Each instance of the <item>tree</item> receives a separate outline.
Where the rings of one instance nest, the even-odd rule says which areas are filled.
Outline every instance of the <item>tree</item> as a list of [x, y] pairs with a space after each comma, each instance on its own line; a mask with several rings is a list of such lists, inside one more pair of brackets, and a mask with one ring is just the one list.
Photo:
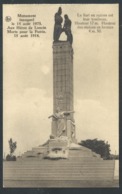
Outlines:
[[6, 158], [7, 161], [16, 161], [16, 156], [13, 155], [14, 152], [17, 147], [17, 142], [13, 142], [12, 138], [10, 138], [9, 142], [8, 140], [10, 150], [10, 154], [7, 155]]
[[101, 157], [105, 159], [109, 159], [110, 157], [110, 150], [111, 152], [110, 148], [110, 144], [109, 146], [108, 142], [106, 142], [103, 140], [97, 140], [97, 138], [95, 139], [90, 139], [84, 140], [79, 143], [79, 145], [81, 145], [90, 149], [94, 152], [101, 155]]
[[119, 155], [111, 154], [110, 155], [110, 159], [113, 160], [119, 160]]
[[12, 138], [10, 138], [9, 142], [8, 140], [9, 144], [10, 152], [10, 156], [12, 156], [14, 152], [17, 147], [17, 142], [13, 142]]

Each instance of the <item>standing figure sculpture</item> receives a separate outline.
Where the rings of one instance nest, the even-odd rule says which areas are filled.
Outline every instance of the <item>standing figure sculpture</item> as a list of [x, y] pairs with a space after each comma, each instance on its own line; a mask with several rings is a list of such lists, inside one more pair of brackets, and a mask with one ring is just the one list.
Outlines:
[[65, 18], [63, 30], [67, 36], [67, 41], [71, 42], [69, 43], [72, 44], [73, 40], [73, 38], [71, 30], [71, 25], [72, 23], [68, 16], [69, 15], [64, 15], [64, 19]]
[[61, 17], [62, 11], [61, 7], [59, 7], [58, 11], [55, 15], [55, 19], [54, 32], [53, 36], [54, 42], [57, 42], [58, 41], [60, 36], [62, 32], [62, 26], [63, 18]]
[[57, 121], [57, 136], [60, 137], [66, 130], [66, 125], [67, 119], [66, 121], [66, 116], [70, 115], [70, 113], [74, 113], [74, 111], [60, 111], [60, 110], [59, 106], [56, 111], [57, 112], [47, 118], [51, 118], [51, 117]]

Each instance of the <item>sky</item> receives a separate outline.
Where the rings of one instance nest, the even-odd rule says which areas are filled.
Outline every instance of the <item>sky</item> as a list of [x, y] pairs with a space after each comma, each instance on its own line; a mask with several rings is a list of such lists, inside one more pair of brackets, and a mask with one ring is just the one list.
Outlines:
[[[6, 155], [9, 151], [8, 141], [11, 137], [14, 141], [17, 141], [17, 147], [16, 154], [18, 155], [24, 152], [40, 145], [48, 139], [51, 133], [51, 121], [47, 117], [52, 114], [53, 108], [53, 52], [52, 47], [53, 41], [54, 15], [57, 11], [59, 6], [61, 6], [63, 11], [62, 16], [67, 13], [72, 22], [73, 45], [74, 55], [74, 103], [76, 130], [76, 137], [79, 142], [86, 139], [92, 139], [96, 138], [104, 140], [110, 144], [111, 148], [111, 153], [118, 153], [119, 148], [118, 141], [119, 136], [118, 119], [118, 35], [118, 5], [87, 4], [73, 5], [66, 4], [64, 5], [40, 5], [31, 5], [4, 5], [3, 8], [3, 144], [3, 151]], [[17, 22], [17, 14], [36, 14], [36, 21], [42, 22], [42, 25], [46, 26], [46, 33], [41, 34], [39, 38], [14, 38], [12, 34], [7, 34], [6, 31], [8, 23], [4, 20], [7, 15], [11, 16], [13, 22]], [[77, 18], [77, 13], [84, 14], [104, 14], [109, 13], [114, 15], [113, 20], [116, 24], [113, 30], [108, 29], [101, 32], [103, 33], [91, 33], [84, 29], [78, 29], [74, 22], [78, 21], [81, 22], [82, 18]], [[62, 34], [60, 39], [65, 40], [66, 38], [64, 34]]]

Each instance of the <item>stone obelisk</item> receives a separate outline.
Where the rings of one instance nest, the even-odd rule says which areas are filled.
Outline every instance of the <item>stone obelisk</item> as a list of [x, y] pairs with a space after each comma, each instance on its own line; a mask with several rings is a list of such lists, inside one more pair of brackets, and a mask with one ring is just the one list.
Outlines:
[[[56, 111], [58, 116], [58, 113], [64, 113], [63, 118], [65, 122], [65, 130], [63, 130], [63, 123], [59, 123], [59, 122], [62, 117], [59, 117], [59, 118], [58, 122], [56, 118], [52, 118], [52, 136], [56, 137], [61, 135], [66, 136], [73, 142], [76, 142], [75, 135], [75, 129], [74, 114], [73, 93], [73, 54], [72, 41], [71, 24], [71, 20], [67, 17], [69, 16], [65, 15], [65, 19], [64, 28], [62, 29], [61, 25], [58, 23], [62, 24], [61, 9], [60, 7], [58, 11], [55, 15], [54, 39], [53, 46], [53, 115], [55, 115]], [[60, 33], [61, 35], [62, 31], [64, 31], [67, 36], [67, 41], [59, 41]], [[59, 132], [60, 130], [62, 124], [62, 133], [60, 134]]]

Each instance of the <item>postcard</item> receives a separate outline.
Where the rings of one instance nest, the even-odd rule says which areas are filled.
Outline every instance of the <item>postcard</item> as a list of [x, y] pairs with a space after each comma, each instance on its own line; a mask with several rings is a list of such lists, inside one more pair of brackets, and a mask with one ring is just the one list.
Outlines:
[[119, 4], [4, 4], [3, 7], [3, 184], [5, 188], [80, 188], [108, 188], [119, 187], [119, 127], [118, 103], [119, 51]]

